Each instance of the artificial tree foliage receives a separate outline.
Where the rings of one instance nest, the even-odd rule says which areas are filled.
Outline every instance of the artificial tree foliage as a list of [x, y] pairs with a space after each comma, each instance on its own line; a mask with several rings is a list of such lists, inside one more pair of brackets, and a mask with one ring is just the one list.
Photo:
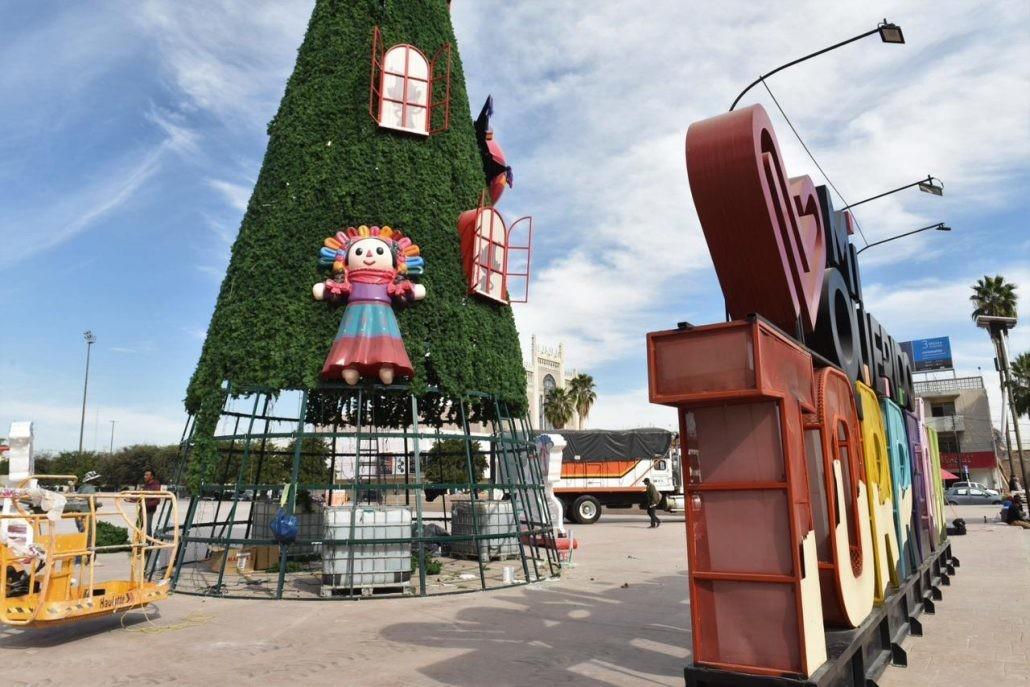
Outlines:
[[[420, 246], [428, 268], [419, 280], [429, 292], [421, 306], [398, 312], [399, 325], [416, 374], [411, 391], [420, 395], [430, 386], [456, 398], [472, 390], [495, 394], [517, 411], [525, 408], [525, 382], [518, 337], [510, 307], [469, 296], [455, 224], [460, 212], [477, 207], [485, 181], [447, 1], [443, 0], [318, 0], [277, 114], [268, 125], [269, 139], [265, 157], [232, 251], [199, 362], [187, 391], [186, 409], [196, 416], [193, 454], [211, 454], [210, 442], [225, 394], [250, 388], [279, 389], [314, 388], [343, 312], [311, 299], [311, 285], [326, 278], [316, 265], [323, 239], [343, 226], [386, 225], [402, 230]], [[427, 138], [379, 127], [369, 114], [372, 33], [378, 25], [386, 48], [408, 42], [431, 58], [445, 43], [451, 46], [450, 127]]]

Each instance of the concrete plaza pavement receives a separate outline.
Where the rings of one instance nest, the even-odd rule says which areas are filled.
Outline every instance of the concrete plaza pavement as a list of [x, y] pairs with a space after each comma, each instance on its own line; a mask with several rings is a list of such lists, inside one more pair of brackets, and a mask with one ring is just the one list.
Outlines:
[[[539, 684], [588, 685], [683, 685], [682, 669], [691, 657], [683, 516], [664, 515], [662, 528], [648, 530], [646, 516], [634, 510], [606, 512], [598, 524], [572, 528], [583, 547], [576, 553], [576, 564], [561, 580], [512, 589], [420, 599], [380, 599], [352, 602], [218, 600], [178, 595], [164, 602], [148, 621], [141, 612], [41, 630], [0, 630], [0, 662], [7, 685], [108, 684], [201, 684], [454, 685], [463, 687]], [[882, 686], [1024, 684], [1030, 671], [1030, 624], [1030, 532], [997, 524], [982, 525], [981, 512], [993, 516], [997, 507], [961, 507], [970, 525], [968, 536], [954, 538], [954, 549], [962, 564], [933, 616], [923, 615], [925, 637], [906, 639], [910, 667], [888, 669], [881, 680]]]

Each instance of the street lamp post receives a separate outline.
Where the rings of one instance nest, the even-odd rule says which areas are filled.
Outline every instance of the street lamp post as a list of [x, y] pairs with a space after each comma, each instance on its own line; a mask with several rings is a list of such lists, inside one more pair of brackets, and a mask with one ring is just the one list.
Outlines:
[[96, 337], [90, 329], [83, 333], [83, 337], [87, 345], [87, 352], [85, 374], [82, 409], [80, 424], [80, 431], [78, 451], [81, 455], [83, 448], [84, 424], [85, 418], [89, 371], [91, 347], [96, 341]]
[[943, 196], [943, 182], [929, 174], [925, 179], [919, 180], [894, 189], [862, 200], [848, 205], [841, 209], [842, 211], [901, 191], [918, 185], [920, 191], [937, 196]]
[[111, 427], [111, 431], [109, 451], [110, 454], [113, 455], [114, 438], [115, 426], [117, 420], [110, 420]]
[[883, 43], [903, 44], [905, 41], [900, 27], [885, 20], [874, 29], [789, 62], [759, 77], [745, 88], [735, 99], [729, 109], [732, 112], [743, 96], [752, 88], [767, 78], [787, 68], [820, 55], [874, 34], [879, 34]]
[[943, 223], [937, 223], [935, 224], [926, 226], [901, 234], [868, 244], [864, 247], [858, 250], [856, 254], [859, 254], [868, 249], [875, 246], [909, 236], [914, 234], [933, 229], [940, 231], [951, 231], [951, 228]]

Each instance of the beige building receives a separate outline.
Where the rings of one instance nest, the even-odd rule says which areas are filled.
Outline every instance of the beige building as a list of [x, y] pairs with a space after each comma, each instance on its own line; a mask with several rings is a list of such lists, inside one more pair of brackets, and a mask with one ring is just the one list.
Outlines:
[[996, 446], [988, 399], [981, 377], [962, 377], [914, 381], [914, 393], [926, 403], [927, 425], [937, 431], [942, 468], [964, 478], [985, 484], [989, 488], [1004, 489], [1004, 480], [998, 468]]
[[[538, 344], [537, 338], [534, 334], [531, 338], [530, 359], [525, 365], [530, 422], [533, 429], [553, 429], [544, 417], [544, 400], [548, 391], [554, 388], [565, 388], [576, 372], [567, 373], [565, 365], [564, 345], [560, 343], [556, 349], [545, 347]], [[578, 415], [574, 413], [567, 426], [569, 428], [578, 428]]]

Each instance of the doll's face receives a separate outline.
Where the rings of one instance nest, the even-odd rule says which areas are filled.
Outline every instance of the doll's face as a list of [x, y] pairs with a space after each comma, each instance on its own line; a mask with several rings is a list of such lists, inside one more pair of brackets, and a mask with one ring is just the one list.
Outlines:
[[393, 257], [389, 245], [385, 242], [376, 238], [363, 238], [355, 242], [349, 249], [347, 256], [347, 269], [383, 269], [388, 270], [393, 268]]

